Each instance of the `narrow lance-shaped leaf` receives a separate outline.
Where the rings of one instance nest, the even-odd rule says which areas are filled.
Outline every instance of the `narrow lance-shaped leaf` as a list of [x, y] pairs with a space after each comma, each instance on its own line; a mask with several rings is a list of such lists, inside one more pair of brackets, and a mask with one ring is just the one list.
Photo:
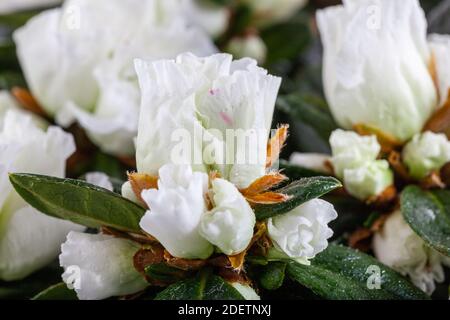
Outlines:
[[171, 285], [157, 295], [155, 300], [244, 300], [243, 296], [232, 286], [219, 276], [212, 274], [211, 270], [205, 269], [200, 271], [196, 277], [181, 281]]
[[342, 186], [338, 180], [332, 177], [313, 177], [309, 178], [305, 178], [294, 182], [280, 189], [277, 189], [276, 192], [292, 196], [289, 200], [281, 203], [273, 204], [256, 205], [254, 208], [255, 213], [258, 220], [262, 220], [281, 214], [288, 212], [300, 205], [310, 200], [320, 197], [333, 190]]
[[44, 290], [31, 299], [34, 300], [78, 300], [78, 299], [74, 290], [68, 288], [66, 284], [63, 282], [56, 284]]
[[316, 294], [328, 299], [341, 299], [345, 300], [356, 299], [366, 299], [370, 300], [377, 299], [428, 299], [429, 297], [402, 276], [386, 266], [378, 262], [375, 258], [347, 247], [335, 245], [330, 245], [327, 249], [314, 258], [310, 266], [303, 265], [293, 261], [290, 261], [287, 266], [287, 273], [289, 277], [311, 290]]
[[430, 246], [442, 254], [450, 257], [450, 190], [444, 190], [424, 191], [416, 186], [409, 186], [402, 191], [401, 200], [401, 210], [405, 220], [416, 233]]
[[98, 228], [102, 226], [106, 226], [125, 231], [134, 232], [140, 232], [139, 222], [141, 218], [145, 213], [145, 209], [113, 192], [79, 180], [58, 178], [31, 174], [16, 173], [10, 175], [10, 180], [15, 189], [22, 197], [26, 201], [38, 210], [48, 215], [67, 220], [93, 228]]

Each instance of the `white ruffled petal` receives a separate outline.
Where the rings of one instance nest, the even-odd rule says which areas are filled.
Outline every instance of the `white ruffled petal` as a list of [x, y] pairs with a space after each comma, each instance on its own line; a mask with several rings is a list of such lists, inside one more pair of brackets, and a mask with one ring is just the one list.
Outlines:
[[305, 203], [291, 211], [285, 214], [268, 219], [268, 233], [274, 244], [275, 248], [292, 258], [310, 259], [314, 258], [317, 254], [326, 249], [328, 245], [328, 239], [333, 235], [333, 231], [328, 227], [328, 223], [338, 217], [333, 205], [323, 200], [315, 199]]
[[143, 276], [136, 271], [133, 264], [133, 260], [134, 254], [139, 250], [140, 245], [129, 240], [121, 239], [106, 235], [99, 234], [95, 235], [75, 232], [70, 232], [67, 237], [67, 241], [61, 246], [61, 254], [59, 257], [60, 263], [65, 271], [62, 276], [63, 280], [70, 286], [74, 288], [79, 299], [84, 300], [96, 300], [105, 299], [109, 297], [127, 295], [135, 293], [145, 289], [148, 285]]
[[[181, 174], [177, 176], [177, 170], [174, 165], [169, 165], [172, 169], [173, 176], [169, 178], [166, 174], [158, 183], [159, 189], [154, 189], [144, 190], [141, 195], [144, 200], [150, 208], [141, 220], [140, 225], [142, 229], [157, 239], [171, 255], [181, 258], [192, 259], [206, 259], [213, 253], [213, 246], [199, 234], [199, 226], [201, 217], [206, 210], [205, 200], [204, 196], [207, 191], [205, 182], [208, 178], [206, 174], [197, 172], [193, 173], [189, 166], [184, 166], [180, 170], [185, 170], [187, 174]], [[165, 181], [174, 181], [178, 183], [174, 186]]]
[[254, 213], [247, 201], [233, 184], [223, 179], [216, 179], [212, 181], [212, 191], [214, 203], [214, 208], [210, 211], [205, 213], [202, 218], [199, 230], [200, 234], [211, 243], [220, 249], [220, 251], [228, 255], [234, 255], [239, 253], [247, 248], [253, 236], [254, 225], [256, 221]]

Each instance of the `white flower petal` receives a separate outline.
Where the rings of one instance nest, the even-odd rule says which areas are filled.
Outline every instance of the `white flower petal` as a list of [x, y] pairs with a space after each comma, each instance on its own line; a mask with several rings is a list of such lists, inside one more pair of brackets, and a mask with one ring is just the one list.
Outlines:
[[381, 231], [376, 233], [373, 239], [373, 249], [376, 257], [381, 262], [391, 267], [402, 274], [410, 276], [412, 283], [430, 295], [435, 289], [435, 282], [442, 282], [444, 279], [444, 273], [441, 265], [442, 257], [435, 251], [427, 247], [421, 238], [417, 235], [414, 232], [404, 220], [401, 212], [398, 210], [391, 215], [386, 221]]
[[342, 127], [349, 129], [356, 124], [365, 124], [373, 126], [403, 141], [407, 140], [420, 131], [425, 123], [438, 106], [436, 90], [428, 68], [431, 58], [426, 38], [427, 25], [424, 13], [417, 0], [362, 0], [358, 1], [345, 1], [343, 5], [331, 7], [318, 11], [317, 16], [318, 25], [324, 47], [323, 78], [326, 96], [334, 117]]
[[441, 106], [447, 101], [448, 97], [448, 93], [450, 89], [450, 35], [442, 35], [434, 34], [429, 36], [429, 43], [430, 47], [435, 59], [436, 65], [437, 77], [439, 87], [440, 101]]
[[[159, 180], [158, 189], [154, 189], [144, 190], [141, 195], [144, 200], [150, 208], [141, 220], [140, 225], [142, 229], [157, 239], [171, 255], [181, 258], [192, 259], [206, 259], [213, 253], [213, 246], [201, 236], [198, 231], [201, 217], [206, 210], [204, 195], [205, 197], [208, 175], [198, 172], [192, 172], [190, 166], [183, 166], [180, 170], [185, 170], [185, 174], [180, 174], [175, 165], [167, 165], [174, 170], [168, 170], [174, 174], [171, 178], [165, 174], [163, 180]], [[171, 185], [172, 180], [176, 182], [176, 185]], [[164, 171], [165, 166], [160, 170]]]
[[294, 152], [290, 157], [289, 162], [294, 165], [297, 165], [304, 168], [320, 172], [326, 173], [330, 173], [330, 170], [327, 165], [328, 162], [331, 162], [331, 157], [325, 154], [311, 153], [304, 153]]
[[329, 245], [327, 239], [333, 235], [333, 231], [329, 228], [327, 224], [338, 217], [333, 205], [323, 200], [315, 199], [307, 202], [285, 214], [268, 219], [268, 233], [276, 248], [291, 258], [295, 258], [312, 259]]
[[239, 253], [247, 248], [253, 236], [254, 226], [256, 221], [254, 213], [247, 201], [233, 184], [223, 179], [216, 179], [212, 181], [212, 191], [214, 203], [214, 208], [210, 211], [205, 213], [202, 218], [199, 231], [202, 236], [217, 247], [227, 255], [234, 255]]
[[106, 189], [110, 191], [113, 191], [113, 185], [108, 176], [108, 175], [105, 174], [101, 172], [90, 172], [86, 174], [86, 182]]
[[74, 232], [70, 232], [67, 237], [67, 240], [61, 247], [60, 263], [65, 271], [62, 277], [65, 282], [74, 288], [77, 293], [78, 298], [82, 300], [99, 300], [114, 296], [118, 296], [132, 294], [145, 289], [148, 285], [143, 276], [136, 271], [133, 264], [133, 260], [134, 254], [139, 250], [140, 245], [129, 240], [116, 238], [108, 235], [104, 235], [100, 234], [96, 235]]
[[413, 178], [420, 179], [424, 178], [434, 170], [438, 170], [445, 164], [450, 161], [450, 143], [445, 134], [438, 134], [428, 131], [423, 133], [415, 135], [412, 140], [405, 145], [402, 154], [402, 158], [409, 170], [409, 172]]

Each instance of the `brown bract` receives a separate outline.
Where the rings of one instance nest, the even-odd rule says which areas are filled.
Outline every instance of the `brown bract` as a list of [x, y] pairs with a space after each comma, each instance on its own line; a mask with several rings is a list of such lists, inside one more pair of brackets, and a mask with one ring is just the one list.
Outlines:
[[437, 110], [431, 117], [424, 126], [423, 131], [431, 131], [437, 133], [441, 132], [445, 132], [449, 137], [450, 121], [450, 90], [449, 88], [448, 96], [447, 100], [442, 107]]
[[287, 177], [279, 173], [273, 172], [275, 173], [270, 173], [256, 180], [248, 187], [240, 190], [242, 194], [251, 205], [256, 204], [272, 204], [284, 202], [290, 199], [291, 197], [287, 195], [280, 193], [269, 191], [280, 184], [288, 179]]
[[283, 124], [278, 127], [275, 134], [269, 141], [267, 147], [266, 168], [270, 168], [277, 161], [278, 161], [281, 150], [284, 146], [288, 136], [289, 125]]
[[370, 125], [364, 124], [354, 124], [353, 129], [360, 135], [366, 136], [369, 135], [375, 135], [381, 147], [382, 152], [388, 153], [395, 149], [396, 149], [402, 146], [401, 142], [393, 136], [380, 130], [380, 129]]
[[148, 207], [147, 206], [141, 195], [141, 194], [143, 190], [152, 189], [157, 189], [158, 187], [158, 177], [145, 174], [137, 173], [128, 173], [128, 180], [130, 183], [133, 191], [139, 201], [146, 207]]
[[35, 99], [31, 93], [26, 89], [18, 87], [14, 87], [11, 89], [11, 93], [20, 104], [27, 110], [42, 117], [47, 118], [47, 114], [45, 111], [39, 104]]

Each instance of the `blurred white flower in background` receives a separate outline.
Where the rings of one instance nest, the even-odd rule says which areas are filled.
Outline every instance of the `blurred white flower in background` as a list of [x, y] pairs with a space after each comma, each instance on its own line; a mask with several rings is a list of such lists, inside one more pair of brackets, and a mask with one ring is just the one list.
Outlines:
[[181, 6], [179, 0], [69, 0], [64, 2], [64, 7], [43, 12], [30, 20], [26, 25], [15, 32], [14, 37], [20, 62], [30, 89], [44, 109], [50, 114], [55, 116], [57, 123], [66, 127], [76, 120], [84, 127], [90, 137], [103, 151], [118, 155], [131, 155], [134, 151], [133, 139], [136, 135], [138, 118], [140, 94], [136, 75], [133, 66], [133, 59], [139, 57], [151, 60], [174, 57], [183, 52], [189, 51], [201, 55], [207, 55], [216, 51], [212, 41], [205, 32], [185, 15], [188, 11]]
[[[223, 178], [228, 180], [240, 188], [244, 188], [266, 172], [267, 145], [275, 103], [281, 79], [268, 74], [266, 70], [258, 67], [256, 61], [251, 59], [232, 60], [232, 56], [227, 54], [217, 54], [202, 59], [190, 54], [181, 54], [174, 60], [152, 62], [141, 60], [135, 61], [142, 93], [142, 101], [136, 149], [136, 155], [138, 172], [155, 176], [162, 165], [174, 162], [173, 154], [180, 142], [171, 135], [186, 132], [189, 136], [189, 152], [182, 153], [177, 161], [192, 165], [195, 171], [217, 170]], [[237, 133], [249, 134], [259, 143], [228, 143], [227, 130]], [[217, 151], [223, 150], [222, 154], [211, 156], [202, 149], [206, 145], [214, 145]], [[200, 154], [200, 159], [195, 158], [195, 154]], [[250, 158], [256, 156], [256, 161]]]
[[415, 134], [421, 131], [422, 127], [438, 106], [437, 92], [429, 68], [432, 63], [431, 52], [426, 39], [427, 24], [424, 13], [417, 0], [367, 0], [355, 1], [348, 0], [342, 5], [326, 8], [317, 12], [317, 20], [324, 48], [323, 77], [325, 93], [335, 119], [342, 127], [349, 129], [358, 124], [364, 124], [378, 129], [402, 142], [409, 139]]
[[440, 97], [440, 105], [442, 105], [447, 101], [448, 97], [448, 92], [450, 89], [450, 35], [445, 35], [433, 34], [428, 37], [430, 47], [434, 56], [436, 67], [438, 85]]
[[401, 211], [397, 210], [386, 221], [382, 230], [374, 235], [373, 242], [373, 249], [377, 259], [404, 275], [408, 275], [416, 286], [430, 295], [435, 289], [435, 282], [444, 282], [444, 271], [441, 264], [450, 265], [449, 258], [445, 258], [436, 251], [426, 246], [424, 242], [409, 226], [404, 220]]
[[295, 15], [297, 11], [304, 7], [308, 2], [308, 0], [241, 0], [241, 2], [249, 6], [253, 10], [256, 17], [256, 21], [258, 25], [264, 26], [284, 21]]
[[267, 48], [263, 40], [259, 36], [254, 34], [251, 34], [240, 37], [236, 37], [230, 40], [227, 46], [226, 51], [233, 55], [236, 58], [241, 58], [248, 57], [257, 60], [259, 64], [263, 64], [265, 62], [267, 54]]
[[403, 161], [409, 169], [409, 172], [412, 177], [419, 180], [424, 178], [434, 170], [438, 170], [445, 164], [450, 161], [450, 142], [445, 134], [438, 134], [428, 131], [423, 133], [415, 135], [411, 141], [407, 143], [403, 149], [402, 155]]
[[23, 278], [51, 262], [58, 254], [60, 246], [70, 230], [80, 230], [84, 228], [70, 222], [50, 217], [40, 213], [25, 202], [15, 191], [9, 181], [8, 173], [15, 172], [41, 174], [59, 177], [64, 177], [66, 160], [75, 150], [73, 138], [59, 128], [51, 126], [46, 131], [36, 126], [31, 117], [11, 110], [5, 114], [0, 133], [0, 279], [7, 280], [15, 280]]
[[0, 14], [6, 14], [11, 13], [17, 11], [30, 9], [43, 8], [52, 6], [60, 4], [63, 0], [0, 0]]
[[143, 276], [136, 271], [133, 264], [133, 258], [135, 254], [141, 247], [138, 243], [129, 240], [117, 238], [107, 235], [99, 234], [95, 235], [76, 232], [70, 232], [65, 243], [61, 247], [61, 253], [59, 257], [60, 265], [64, 268], [64, 272], [62, 276], [64, 282], [75, 290], [80, 300], [96, 300], [105, 299], [114, 296], [121, 296], [135, 293], [145, 289], [149, 285]]

